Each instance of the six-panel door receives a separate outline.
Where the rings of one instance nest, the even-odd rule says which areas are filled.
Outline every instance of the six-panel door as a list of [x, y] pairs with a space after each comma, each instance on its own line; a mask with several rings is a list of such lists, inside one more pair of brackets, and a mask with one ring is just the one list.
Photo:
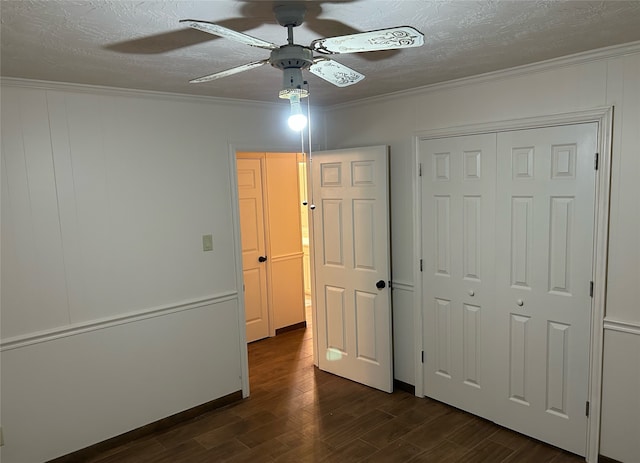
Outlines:
[[585, 455], [589, 341], [591, 310], [589, 290], [592, 273], [595, 185], [594, 159], [597, 130], [596, 124], [576, 125], [420, 141], [419, 154], [423, 168], [422, 193], [423, 309], [425, 354], [424, 387], [425, 394], [578, 454]]
[[318, 362], [321, 369], [388, 392], [393, 390], [391, 336], [390, 272], [387, 146], [374, 147], [314, 153], [312, 164], [313, 201], [316, 207], [313, 213], [315, 276], [315, 294], [318, 328]]

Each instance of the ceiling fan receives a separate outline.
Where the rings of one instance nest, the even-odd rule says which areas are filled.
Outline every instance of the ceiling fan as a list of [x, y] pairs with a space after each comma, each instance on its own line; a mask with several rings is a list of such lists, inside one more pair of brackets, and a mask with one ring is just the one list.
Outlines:
[[387, 50], [422, 46], [424, 42], [424, 35], [413, 27], [405, 26], [314, 40], [309, 46], [295, 45], [293, 37], [293, 28], [301, 25], [304, 21], [305, 5], [297, 3], [290, 3], [276, 6], [274, 12], [277, 22], [288, 29], [287, 43], [281, 46], [207, 21], [187, 19], [179, 21], [192, 28], [252, 46], [271, 50], [270, 57], [191, 80], [191, 84], [211, 81], [268, 64], [283, 71], [283, 87], [279, 94], [280, 98], [289, 99], [293, 107], [296, 102], [299, 106], [299, 99], [308, 96], [308, 90], [304, 88], [302, 70], [308, 70], [315, 75], [339, 87], [344, 87], [355, 84], [364, 79], [364, 75], [325, 56], [314, 56], [315, 52], [326, 55]]

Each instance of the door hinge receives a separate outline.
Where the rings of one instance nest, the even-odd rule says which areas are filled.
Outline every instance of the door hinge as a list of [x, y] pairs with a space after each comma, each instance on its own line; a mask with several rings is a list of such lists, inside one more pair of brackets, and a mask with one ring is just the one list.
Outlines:
[[419, 263], [420, 271], [421, 273], [423, 270], [423, 259], [420, 259]]
[[421, 363], [424, 363], [424, 351], [421, 351]]
[[590, 402], [588, 401], [586, 402], [585, 413], [588, 418], [590, 411]]
[[419, 177], [422, 177], [422, 165], [423, 164], [419, 163], [419, 167], [418, 171]]
[[595, 153], [594, 160], [594, 170], [598, 170], [599, 153]]
[[594, 282], [592, 281], [590, 281], [590, 289], [589, 293], [590, 297], [592, 297], [593, 299], [594, 289]]

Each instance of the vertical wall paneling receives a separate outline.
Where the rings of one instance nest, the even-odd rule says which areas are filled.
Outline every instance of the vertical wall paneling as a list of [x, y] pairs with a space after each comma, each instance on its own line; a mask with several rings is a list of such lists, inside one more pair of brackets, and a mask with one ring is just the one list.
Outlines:
[[[229, 161], [229, 141], [295, 149], [300, 140], [271, 116], [276, 105], [149, 94], [73, 86], [2, 80], [2, 134], [2, 424], [6, 434], [1, 458], [8, 463], [49, 460], [243, 388], [243, 359], [238, 328], [239, 314], [234, 227], [232, 223], [231, 179], [236, 169]], [[202, 251], [202, 235], [213, 235], [213, 252]]]
[[3, 281], [2, 288], [2, 337], [5, 338], [67, 325], [70, 321], [68, 293], [60, 221], [58, 213], [58, 199], [45, 91], [20, 90], [3, 92], [2, 111], [2, 153], [6, 195], [3, 199], [3, 227], [7, 234], [3, 233], [2, 274]]
[[[633, 437], [640, 435], [640, 305], [640, 251], [640, 203], [636, 200], [640, 195], [640, 157], [637, 152], [640, 141], [640, 52], [607, 60], [607, 103], [615, 106], [613, 126], [611, 192], [606, 300], [603, 371], [601, 454], [620, 461], [633, 461], [640, 453], [640, 439]], [[622, 326], [632, 329], [613, 329]]]

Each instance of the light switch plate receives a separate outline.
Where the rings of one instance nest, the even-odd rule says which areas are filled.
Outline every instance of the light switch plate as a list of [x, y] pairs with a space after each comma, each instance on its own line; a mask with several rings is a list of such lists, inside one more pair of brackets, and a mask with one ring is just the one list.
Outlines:
[[212, 251], [213, 249], [213, 239], [211, 234], [207, 234], [209, 235], [203, 235], [202, 238], [203, 251]]

